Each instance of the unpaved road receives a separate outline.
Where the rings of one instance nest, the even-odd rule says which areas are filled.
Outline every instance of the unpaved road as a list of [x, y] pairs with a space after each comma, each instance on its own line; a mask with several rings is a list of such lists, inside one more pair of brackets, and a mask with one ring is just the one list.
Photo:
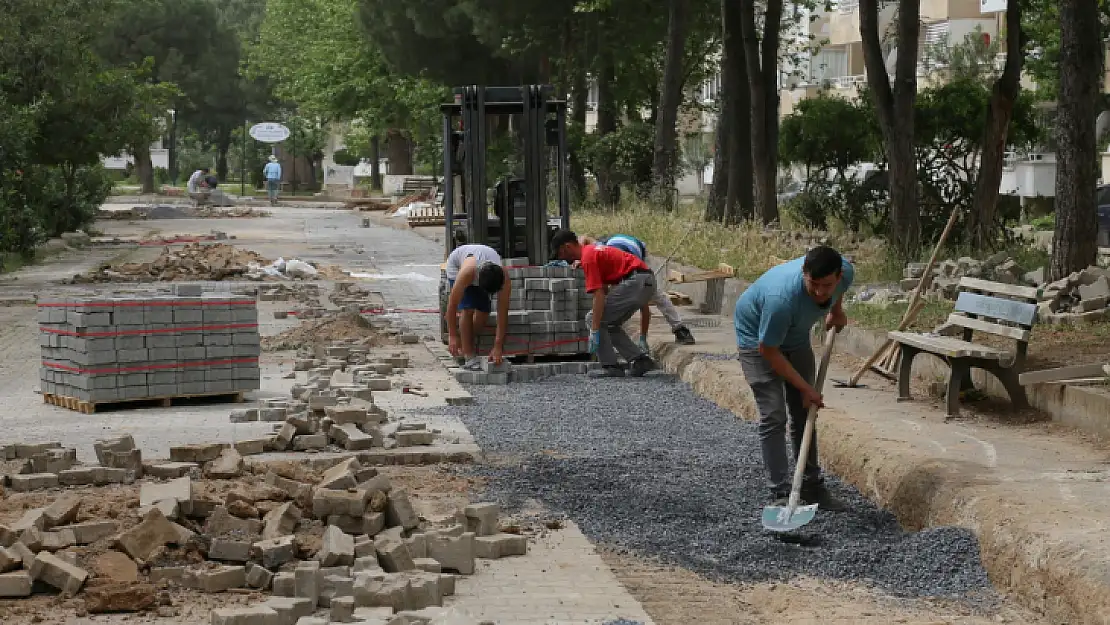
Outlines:
[[[989, 614], [971, 615], [960, 605], [896, 599], [862, 585], [815, 579], [794, 579], [784, 583], [744, 585], [710, 581], [682, 569], [666, 568], [634, 555], [606, 553], [606, 563], [660, 625], [778, 623], [886, 623], [983, 625], [996, 622], [1037, 623], [1034, 617], [1004, 602]], [[107, 235], [130, 236], [185, 234], [203, 235], [215, 229], [237, 237], [232, 243], [270, 257], [297, 257], [336, 265], [372, 276], [373, 288], [382, 292], [389, 305], [404, 308], [435, 307], [439, 264], [443, 250], [432, 232], [418, 234], [393, 227], [358, 228], [361, 217], [347, 211], [282, 207], [265, 219], [177, 219], [160, 221], [104, 222], [96, 226]], [[5, 439], [30, 441], [55, 440], [78, 447], [83, 460], [91, 459], [90, 440], [121, 430], [133, 432], [140, 447], [157, 452], [175, 444], [249, 437], [249, 428], [269, 429], [262, 424], [229, 424], [226, 405], [155, 411], [141, 410], [84, 416], [45, 405], [35, 392], [38, 378], [35, 309], [27, 304], [0, 308], [0, 348], [6, 357], [0, 364], [0, 395], [8, 408], [0, 417]], [[67, 253], [17, 273], [0, 277], [0, 297], [30, 293], [81, 292], [91, 287], [63, 287], [58, 281], [124, 253], [133, 261], [156, 256], [158, 247], [133, 250], [110, 249]], [[263, 393], [286, 393], [278, 378], [281, 362], [288, 354], [264, 355]], [[434, 315], [410, 315], [400, 321], [422, 333], [437, 333], [439, 324]], [[263, 305], [263, 334], [273, 334], [297, 321], [274, 321], [270, 309]]]

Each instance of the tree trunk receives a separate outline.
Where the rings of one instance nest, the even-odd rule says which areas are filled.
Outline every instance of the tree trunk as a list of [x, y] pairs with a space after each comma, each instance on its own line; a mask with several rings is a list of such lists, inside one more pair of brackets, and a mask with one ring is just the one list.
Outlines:
[[[581, 134], [585, 133], [589, 88], [585, 71], [580, 68], [576, 68], [573, 75], [571, 94], [572, 102], [571, 121]], [[585, 166], [579, 149], [572, 149], [568, 155], [568, 174], [571, 196], [577, 203], [585, 200], [587, 193], [587, 183]]]
[[[596, 135], [603, 137], [616, 131], [617, 127], [618, 108], [612, 90], [612, 85], [615, 75], [615, 70], [611, 51], [607, 49], [603, 40], [601, 48], [601, 66], [598, 75], [598, 106]], [[614, 207], [619, 203], [621, 194], [620, 183], [614, 170], [613, 155], [605, 155], [601, 163], [596, 164], [596, 176], [598, 184], [599, 200], [603, 205]], [[605, 32], [604, 27], [601, 32]]]
[[778, 54], [783, 0], [767, 0], [762, 37], [757, 34], [754, 1], [743, 2], [740, 10], [741, 14], [742, 36], [748, 75], [751, 105], [751, 140], [754, 175], [755, 200], [758, 214], [765, 225], [778, 220], [777, 195], [778, 148]]
[[168, 168], [167, 173], [172, 184], [176, 185], [178, 181], [177, 144], [177, 111], [172, 115], [169, 135], [168, 158]]
[[371, 138], [371, 187], [374, 190], [383, 190], [380, 164], [381, 156], [380, 135], [373, 135]]
[[227, 182], [228, 172], [228, 154], [232, 139], [230, 130], [221, 130], [218, 138], [217, 145], [218, 154], [217, 161], [217, 178], [222, 183]]
[[988, 107], [979, 171], [971, 210], [967, 216], [968, 237], [973, 246], [979, 249], [991, 248], [998, 239], [995, 221], [1007, 138], [1015, 104], [1020, 91], [1020, 78], [1023, 61], [1024, 34], [1021, 28], [1022, 0], [1009, 0], [1006, 16], [1006, 60], [1002, 74], [994, 83]]
[[409, 140], [401, 129], [392, 128], [387, 131], [386, 140], [387, 157], [389, 162], [389, 174], [394, 175], [411, 175], [413, 171], [411, 144]]
[[659, 101], [655, 123], [655, 135], [653, 155], [652, 177], [655, 199], [668, 209], [673, 208], [675, 200], [676, 171], [678, 167], [677, 131], [678, 113], [683, 98], [682, 94], [689, 0], [670, 0], [666, 55]]
[[729, 140], [730, 127], [735, 121], [722, 101], [721, 110], [718, 116], [715, 135], [714, 164], [713, 176], [707, 200], [705, 215], [705, 220], [712, 222], [721, 222], [725, 220], [725, 215], [730, 173], [728, 144]]
[[149, 144], [141, 143], [132, 147], [131, 152], [134, 159], [136, 172], [141, 185], [141, 192], [145, 194], [151, 194], [156, 192], [154, 175], [150, 152]]
[[[723, 12], [724, 28], [723, 44], [726, 62], [722, 66], [722, 83], [730, 119], [743, 120], [739, 123], [730, 123], [728, 139], [726, 146], [729, 154], [726, 160], [729, 169], [725, 213], [725, 223], [733, 225], [753, 216], [754, 196], [752, 129], [752, 102], [742, 30], [742, 15], [736, 3], [726, 0]], [[775, 145], [777, 153], [777, 120]]]
[[1098, 178], [1096, 120], [1103, 67], [1103, 46], [1100, 29], [1098, 0], [1062, 0], [1060, 4], [1061, 41], [1060, 45], [1058, 103], [1056, 122], [1057, 141], [1056, 216], [1051, 263], [1051, 278], [1056, 280], [1094, 264], [1097, 258], [1097, 226], [1096, 187]]
[[899, 0], [897, 32], [898, 46], [895, 73], [895, 85], [891, 87], [883, 55], [878, 24], [878, 0], [859, 0], [861, 38], [868, 83], [873, 99], [883, 137], [888, 165], [891, 205], [890, 243], [901, 259], [908, 260], [917, 254], [920, 240], [920, 226], [914, 146], [914, 109], [917, 89], [916, 68], [920, 26], [920, 0]]

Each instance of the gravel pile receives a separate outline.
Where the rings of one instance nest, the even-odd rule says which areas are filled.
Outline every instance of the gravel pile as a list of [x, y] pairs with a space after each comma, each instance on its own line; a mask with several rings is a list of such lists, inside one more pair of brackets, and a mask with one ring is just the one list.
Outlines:
[[499, 461], [473, 469], [489, 477], [489, 495], [511, 510], [534, 498], [574, 520], [593, 541], [660, 558], [714, 578], [732, 581], [764, 581], [806, 575], [827, 579], [867, 581], [898, 596], [947, 597], [991, 601], [990, 584], [980, 562], [977, 540], [971, 532], [957, 528], [937, 528], [915, 533], [904, 532], [890, 513], [880, 510], [853, 489], [830, 477], [826, 479], [832, 491], [849, 505], [849, 513], [821, 512], [812, 524], [788, 537], [765, 532], [759, 520], [767, 495], [755, 427], [702, 398], [674, 377], [654, 374], [642, 379], [588, 380], [581, 376], [562, 376], [535, 383], [499, 387], [479, 386], [467, 389], [478, 399], [475, 405], [441, 409], [462, 418], [484, 450]]

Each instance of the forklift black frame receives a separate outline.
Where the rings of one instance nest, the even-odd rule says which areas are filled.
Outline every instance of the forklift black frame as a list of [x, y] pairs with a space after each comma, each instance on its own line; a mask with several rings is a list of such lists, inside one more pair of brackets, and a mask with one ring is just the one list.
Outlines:
[[[517, 229], [523, 224], [525, 248], [531, 265], [543, 265], [549, 261], [550, 231], [557, 228], [570, 229], [569, 196], [567, 188], [566, 101], [552, 97], [554, 90], [550, 85], [526, 85], [518, 87], [488, 87], [473, 85], [454, 89], [454, 102], [441, 105], [443, 124], [445, 246], [447, 255], [456, 245], [456, 221], [465, 221], [466, 242], [489, 245], [491, 228], [486, 199], [486, 155], [487, 115], [522, 115], [521, 131], [524, 147], [524, 213], [521, 225], [513, 209], [511, 182], [506, 183], [494, 202], [502, 206], [501, 215], [494, 217], [500, 229], [499, 252], [503, 258], [517, 257], [516, 246]], [[557, 148], [557, 182], [559, 219], [548, 219], [546, 185], [548, 172], [544, 150], [549, 147]], [[461, 177], [462, 215], [455, 212], [455, 119], [461, 120], [463, 173]]]

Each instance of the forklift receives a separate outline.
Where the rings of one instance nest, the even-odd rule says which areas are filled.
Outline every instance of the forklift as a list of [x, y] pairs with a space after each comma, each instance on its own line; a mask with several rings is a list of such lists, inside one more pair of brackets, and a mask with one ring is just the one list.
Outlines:
[[[503, 258], [528, 258], [531, 265], [542, 265], [549, 260], [549, 240], [559, 228], [570, 228], [569, 195], [567, 186], [566, 101], [554, 98], [552, 86], [528, 85], [519, 87], [463, 86], [454, 90], [454, 102], [440, 106], [443, 116], [445, 255], [461, 244], [484, 244], [496, 249]], [[523, 173], [496, 181], [493, 186], [493, 206], [489, 206], [486, 164], [490, 116], [511, 116], [511, 128], [522, 147]], [[554, 164], [558, 217], [548, 215], [548, 185]]]
[[[454, 88], [452, 102], [441, 105], [443, 120], [443, 147], [445, 243], [444, 258], [460, 244], [483, 244], [497, 250], [503, 259], [528, 259], [529, 266], [545, 265], [550, 259], [549, 243], [556, 230], [570, 228], [569, 198], [567, 174], [566, 100], [554, 97], [554, 88], [548, 85], [527, 85], [516, 87], [472, 86]], [[493, 182], [491, 203], [490, 182], [487, 178], [487, 148], [493, 115], [508, 120], [510, 133], [518, 147], [522, 171]], [[446, 338], [446, 315], [447, 281], [443, 278], [440, 285], [440, 311], [442, 331]], [[554, 175], [558, 216], [550, 215], [548, 207], [549, 181]]]

